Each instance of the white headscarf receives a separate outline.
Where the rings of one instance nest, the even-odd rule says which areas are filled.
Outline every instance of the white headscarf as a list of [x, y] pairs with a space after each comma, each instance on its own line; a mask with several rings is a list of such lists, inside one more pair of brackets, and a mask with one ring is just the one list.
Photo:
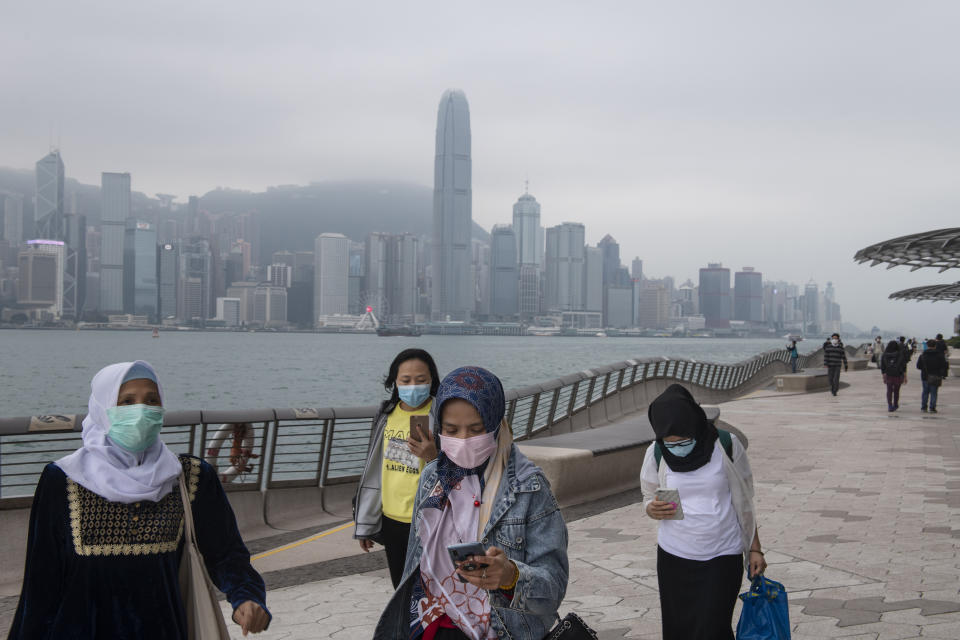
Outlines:
[[[129, 452], [113, 443], [107, 436], [110, 425], [106, 409], [117, 406], [118, 394], [128, 372], [134, 367], [146, 369], [156, 382], [156, 374], [151, 365], [143, 360], [113, 364], [102, 369], [92, 378], [88, 412], [83, 422], [83, 447], [56, 462], [70, 479], [111, 502], [130, 503], [141, 501], [158, 501], [172, 490], [183, 468], [177, 456], [159, 439], [143, 452], [137, 454]], [[162, 388], [157, 380], [157, 387], [162, 401]]]

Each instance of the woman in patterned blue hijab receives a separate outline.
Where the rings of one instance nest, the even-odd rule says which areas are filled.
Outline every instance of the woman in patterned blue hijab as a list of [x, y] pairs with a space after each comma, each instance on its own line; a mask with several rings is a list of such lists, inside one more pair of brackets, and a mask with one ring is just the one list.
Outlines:
[[427, 499], [423, 507], [444, 508], [449, 490], [468, 475], [479, 474], [483, 486], [483, 474], [488, 461], [484, 459], [480, 465], [472, 468], [464, 468], [451, 459], [449, 453], [442, 448], [440, 428], [444, 403], [454, 399], [463, 400], [471, 404], [480, 415], [486, 433], [493, 434], [492, 440], [496, 444], [505, 413], [505, 396], [501, 382], [494, 374], [483, 368], [474, 366], [466, 366], [454, 370], [443, 379], [438, 389], [436, 397], [431, 409], [434, 424], [439, 425], [435, 436], [439, 453], [437, 461], [437, 473], [442, 492]]

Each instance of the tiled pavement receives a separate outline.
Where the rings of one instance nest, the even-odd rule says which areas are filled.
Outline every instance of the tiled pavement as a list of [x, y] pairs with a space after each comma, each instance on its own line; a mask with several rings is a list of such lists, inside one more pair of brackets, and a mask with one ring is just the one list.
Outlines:
[[[722, 406], [722, 419], [747, 434], [756, 484], [761, 537], [769, 565], [767, 575], [787, 586], [794, 640], [808, 640], [841, 637], [851, 640], [960, 638], [960, 379], [953, 378], [941, 389], [940, 414], [919, 413], [919, 382], [914, 376], [904, 390], [900, 412], [888, 415], [877, 370], [843, 374], [844, 387], [836, 399], [828, 393], [788, 395], [762, 391]], [[639, 505], [629, 505], [570, 522], [570, 585], [561, 611], [577, 611], [600, 633], [600, 638], [660, 638], [659, 605], [655, 567], [656, 523], [643, 514]], [[385, 569], [325, 579], [322, 572], [303, 583], [271, 590], [267, 598], [275, 619], [270, 630], [256, 637], [270, 640], [328, 638], [359, 640], [368, 639], [391, 590]]]
[[[842, 637], [851, 640], [960, 638], [960, 384], [954, 377], [942, 389], [938, 415], [919, 413], [919, 380], [913, 379], [904, 389], [900, 412], [888, 415], [877, 370], [843, 374], [846, 385], [835, 399], [828, 393], [789, 395], [761, 392], [722, 406], [721, 419], [741, 429], [750, 439], [749, 453], [755, 474], [761, 538], [767, 552], [768, 576], [785, 584], [789, 594], [793, 639], [802, 640]], [[562, 611], [578, 611], [607, 640], [615, 638], [660, 638], [659, 605], [655, 567], [656, 523], [643, 514], [639, 505], [630, 505], [570, 523], [571, 580]], [[271, 630], [258, 637], [274, 639], [329, 638], [368, 639], [391, 589], [385, 572], [381, 570], [276, 589], [268, 597], [275, 618]]]

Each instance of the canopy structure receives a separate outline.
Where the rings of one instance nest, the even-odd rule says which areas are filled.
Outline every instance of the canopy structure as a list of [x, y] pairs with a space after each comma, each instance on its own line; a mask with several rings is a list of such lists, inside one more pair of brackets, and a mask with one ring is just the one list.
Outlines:
[[[899, 237], [869, 246], [857, 252], [853, 258], [860, 263], [871, 262], [870, 267], [885, 263], [889, 269], [899, 266], [907, 266], [912, 271], [925, 267], [936, 268], [941, 272], [960, 267], [960, 228], [950, 228]], [[897, 292], [892, 298], [906, 292]], [[923, 287], [922, 289], [934, 288], [936, 287]]]
[[960, 282], [951, 284], [926, 286], [907, 289], [890, 294], [889, 298], [899, 300], [930, 301], [946, 301], [955, 302], [960, 300]]

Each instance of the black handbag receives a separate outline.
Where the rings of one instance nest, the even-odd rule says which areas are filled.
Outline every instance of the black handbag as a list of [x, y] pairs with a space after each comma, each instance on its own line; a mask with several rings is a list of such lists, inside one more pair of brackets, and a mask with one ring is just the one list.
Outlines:
[[566, 615], [542, 640], [598, 640], [597, 633], [592, 629], [576, 614], [571, 612]]

